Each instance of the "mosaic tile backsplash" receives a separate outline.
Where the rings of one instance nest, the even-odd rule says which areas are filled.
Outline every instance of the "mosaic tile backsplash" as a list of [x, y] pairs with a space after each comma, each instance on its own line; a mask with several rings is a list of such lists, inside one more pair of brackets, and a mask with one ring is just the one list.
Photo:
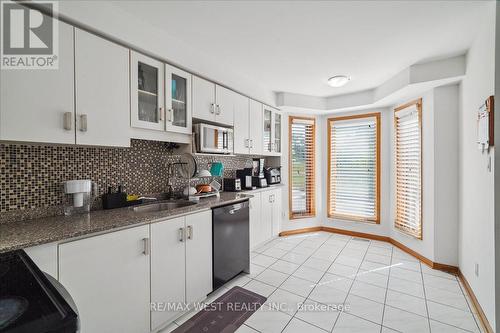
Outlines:
[[[0, 222], [25, 219], [62, 214], [62, 205], [63, 201], [62, 182], [73, 179], [90, 179], [98, 184], [99, 196], [106, 192], [108, 187], [122, 185], [125, 192], [143, 195], [156, 195], [167, 191], [166, 165], [179, 160], [179, 154], [171, 151], [167, 143], [132, 139], [130, 148], [87, 147], [17, 144], [0, 144]], [[236, 169], [252, 166], [252, 156], [196, 156], [198, 168], [207, 168], [211, 162], [219, 161], [224, 164], [226, 177], [234, 176]], [[188, 184], [185, 179], [173, 178], [174, 191], [179, 192]], [[92, 209], [100, 209], [102, 205], [100, 196], [93, 201]]]

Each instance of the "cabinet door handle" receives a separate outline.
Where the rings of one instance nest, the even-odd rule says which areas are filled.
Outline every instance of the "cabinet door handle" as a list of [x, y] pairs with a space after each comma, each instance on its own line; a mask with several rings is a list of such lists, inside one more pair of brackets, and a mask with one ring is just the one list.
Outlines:
[[184, 236], [185, 232], [184, 228], [179, 228], [179, 240], [180, 242], [184, 242]]
[[80, 117], [80, 131], [82, 132], [86, 132], [87, 130], [87, 115], [85, 114], [81, 114]]
[[193, 228], [190, 224], [188, 227], [187, 225], [187, 239], [192, 240], [193, 238]]
[[248, 140], [250, 141], [250, 148], [254, 148], [253, 143], [253, 139]]
[[63, 118], [63, 126], [65, 130], [72, 130], [72, 112], [65, 112]]
[[249, 148], [249, 139], [245, 139], [245, 148]]
[[210, 105], [210, 113], [214, 114], [215, 112], [215, 105], [216, 104], [212, 103]]
[[147, 256], [148, 255], [150, 255], [151, 249], [150, 238], [144, 238], [142, 239], [143, 243], [143, 254]]
[[169, 109], [168, 111], [169, 113], [169, 117], [168, 121], [171, 122], [172, 122], [173, 113], [173, 109]]
[[165, 120], [164, 119], [164, 110], [161, 106], [159, 109], [160, 122], [161, 121]]
[[219, 104], [216, 104], [216, 115], [220, 115], [221, 113], [221, 109]]

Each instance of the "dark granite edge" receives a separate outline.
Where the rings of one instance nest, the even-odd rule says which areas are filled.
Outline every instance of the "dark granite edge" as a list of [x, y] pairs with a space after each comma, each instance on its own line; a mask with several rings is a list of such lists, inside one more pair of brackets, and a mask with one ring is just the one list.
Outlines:
[[128, 208], [123, 208], [106, 211], [97, 211], [82, 215], [74, 216], [60, 216], [21, 221], [16, 223], [10, 223], [0, 224], [0, 253], [55, 242], [65, 242], [77, 238], [91, 237], [97, 235], [168, 220], [178, 217], [193, 214], [229, 204], [246, 201], [253, 196], [244, 192], [243, 197], [234, 193], [230, 195], [226, 194], [217, 199], [203, 199], [196, 205], [178, 208], [167, 211], [144, 213], [137, 213]]

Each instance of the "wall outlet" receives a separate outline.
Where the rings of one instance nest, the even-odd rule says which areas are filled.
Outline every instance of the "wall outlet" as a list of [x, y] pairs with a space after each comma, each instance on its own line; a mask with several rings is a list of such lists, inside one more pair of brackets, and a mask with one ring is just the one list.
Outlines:
[[476, 277], [479, 277], [479, 264], [477, 263], [475, 263], [475, 273]]

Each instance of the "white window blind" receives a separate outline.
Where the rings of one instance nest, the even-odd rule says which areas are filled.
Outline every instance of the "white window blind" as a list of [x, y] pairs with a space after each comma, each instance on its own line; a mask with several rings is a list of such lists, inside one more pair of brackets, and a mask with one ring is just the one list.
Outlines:
[[289, 188], [290, 218], [310, 217], [315, 215], [315, 122], [314, 118], [289, 117], [290, 148], [290, 154], [289, 158], [290, 162], [290, 184]]
[[378, 184], [379, 162], [379, 135], [380, 113], [343, 117], [329, 118], [329, 172], [328, 215], [331, 217], [379, 223], [379, 188]]
[[422, 196], [422, 187], [421, 142], [422, 138], [421, 127], [421, 102], [419, 101], [395, 110], [395, 164], [396, 176], [396, 212], [395, 227], [404, 232], [418, 238], [422, 238], [421, 204]]

